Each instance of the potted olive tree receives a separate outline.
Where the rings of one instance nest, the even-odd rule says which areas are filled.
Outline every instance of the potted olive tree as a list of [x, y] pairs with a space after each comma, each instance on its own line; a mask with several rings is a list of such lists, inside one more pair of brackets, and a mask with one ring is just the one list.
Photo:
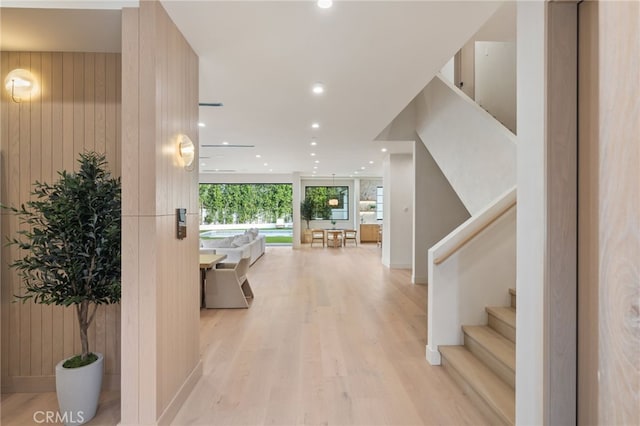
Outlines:
[[35, 182], [31, 200], [17, 208], [8, 206], [28, 227], [8, 242], [23, 250], [25, 255], [9, 265], [18, 270], [23, 284], [23, 293], [16, 298], [26, 301], [30, 299], [39, 304], [54, 304], [73, 308], [76, 312], [80, 333], [82, 352], [56, 365], [56, 387], [61, 413], [69, 424], [82, 424], [94, 416], [97, 408], [103, 372], [103, 355], [89, 351], [88, 331], [99, 305], [118, 303], [121, 295], [121, 180], [110, 175], [104, 155], [93, 153], [80, 154], [78, 173], [59, 172], [59, 180], [53, 184]]
[[311, 197], [305, 197], [301, 204], [300, 213], [301, 211], [301, 218], [306, 221], [306, 228], [303, 235], [303, 243], [311, 243], [311, 232], [309, 228], [309, 223], [313, 218], [314, 211], [315, 207], [314, 202]]

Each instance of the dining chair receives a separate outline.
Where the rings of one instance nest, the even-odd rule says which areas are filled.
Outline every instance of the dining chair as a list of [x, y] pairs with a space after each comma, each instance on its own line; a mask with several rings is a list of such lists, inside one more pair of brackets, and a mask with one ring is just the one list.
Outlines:
[[350, 230], [344, 230], [344, 245], [346, 248], [347, 241], [352, 240], [355, 244], [357, 247], [357, 232], [358, 231], [349, 229]]
[[221, 263], [217, 265], [216, 269], [207, 270], [207, 276], [205, 294], [205, 308], [249, 308], [248, 300], [254, 297], [247, 275], [250, 261], [250, 257], [244, 257], [237, 263]]
[[312, 229], [311, 232], [312, 239], [311, 240], [311, 247], [313, 247], [314, 240], [315, 242], [319, 241], [321, 242], [323, 247], [325, 246], [325, 231], [321, 229]]

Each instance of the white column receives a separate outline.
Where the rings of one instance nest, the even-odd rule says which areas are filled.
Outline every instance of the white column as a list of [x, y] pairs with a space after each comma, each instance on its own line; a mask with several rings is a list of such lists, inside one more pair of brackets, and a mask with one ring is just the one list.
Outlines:
[[301, 195], [301, 181], [299, 172], [294, 172], [292, 175], [292, 199], [293, 207], [292, 205], [293, 215], [293, 240], [292, 244], [294, 249], [301, 247], [301, 228], [304, 224], [302, 222], [300, 213]]

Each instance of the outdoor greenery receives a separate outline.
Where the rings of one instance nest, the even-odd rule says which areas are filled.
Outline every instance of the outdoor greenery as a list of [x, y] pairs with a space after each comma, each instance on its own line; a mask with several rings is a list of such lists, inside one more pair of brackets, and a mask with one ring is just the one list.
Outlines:
[[[313, 207], [311, 219], [329, 220], [334, 219], [348, 219], [348, 209], [345, 202], [348, 198], [348, 186], [307, 186], [305, 189], [305, 201], [308, 200]], [[329, 206], [328, 201], [332, 198], [336, 198], [339, 202], [338, 206], [334, 207]]]
[[291, 219], [292, 213], [292, 186], [288, 184], [200, 184], [200, 203], [203, 213], [204, 223], [221, 224], [252, 223], [274, 223], [279, 219]]
[[9, 265], [18, 270], [24, 284], [24, 292], [16, 297], [25, 301], [32, 298], [35, 303], [75, 306], [79, 326], [82, 349], [81, 360], [86, 361], [89, 355], [88, 329], [95, 316], [99, 304], [119, 303], [121, 295], [121, 188], [120, 179], [111, 177], [104, 156], [96, 153], [80, 154], [78, 173], [59, 172], [59, 180], [53, 184], [35, 182], [31, 200], [17, 208], [6, 207], [18, 216], [25, 227], [9, 243], [17, 246], [27, 254]]

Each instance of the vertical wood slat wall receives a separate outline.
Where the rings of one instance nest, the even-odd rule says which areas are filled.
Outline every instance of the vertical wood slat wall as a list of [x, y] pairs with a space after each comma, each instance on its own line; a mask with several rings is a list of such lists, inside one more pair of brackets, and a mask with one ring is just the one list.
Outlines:
[[[3, 86], [0, 109], [1, 203], [15, 206], [28, 201], [34, 180], [54, 182], [59, 170], [76, 170], [79, 153], [89, 150], [105, 153], [113, 174], [119, 177], [121, 152], [120, 134], [121, 56], [116, 53], [20, 52], [0, 52], [0, 66], [2, 81], [12, 69], [23, 68], [31, 71], [40, 86], [39, 92], [29, 100], [18, 103], [13, 102]], [[8, 264], [20, 255], [16, 247], [2, 247], [1, 271], [1, 316], [2, 330], [1, 353], [2, 392], [29, 392], [50, 391], [55, 389], [54, 368], [59, 361], [80, 351], [79, 330], [74, 309], [31, 303], [12, 303], [12, 295], [20, 293], [20, 282], [15, 271], [8, 268]], [[100, 306], [89, 333], [90, 349], [105, 354], [105, 387], [119, 387], [120, 361], [120, 305]], [[22, 227], [14, 216], [2, 210], [2, 242]]]

